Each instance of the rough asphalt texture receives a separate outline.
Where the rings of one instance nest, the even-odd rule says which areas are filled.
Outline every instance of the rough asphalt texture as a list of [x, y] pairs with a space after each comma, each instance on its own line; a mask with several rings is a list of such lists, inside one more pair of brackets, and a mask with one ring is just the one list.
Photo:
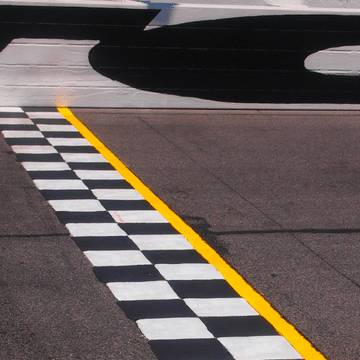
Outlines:
[[360, 356], [360, 288], [359, 245], [360, 222], [359, 218], [360, 208], [360, 112], [262, 111], [182, 111], [160, 110], [101, 110], [73, 109], [76, 116], [84, 123], [149, 187], [191, 226], [291, 323], [330, 360], [358, 360]]
[[0, 335], [0, 360], [65, 360], [76, 359], [97, 360], [101, 359], [152, 360], [156, 359], [145, 339], [135, 324], [124, 316], [109, 290], [95, 278], [90, 263], [68, 235], [63, 225], [59, 223], [52, 209], [42, 197], [25, 171], [20, 165], [0, 134], [0, 261]]

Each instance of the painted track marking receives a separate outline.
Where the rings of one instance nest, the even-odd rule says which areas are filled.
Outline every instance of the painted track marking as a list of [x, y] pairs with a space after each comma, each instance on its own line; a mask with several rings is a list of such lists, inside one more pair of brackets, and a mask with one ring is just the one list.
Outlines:
[[[166, 359], [169, 353], [176, 354], [177, 359], [193, 358], [220, 359], [324, 359], [320, 354], [227, 264], [189, 227], [128, 170], [68, 109], [54, 109], [35, 112], [0, 108], [0, 129], [40, 191], [53, 207], [59, 219], [67, 227], [76, 243], [93, 264], [95, 275], [106, 284], [118, 300], [118, 304], [129, 317], [137, 322], [159, 359]], [[196, 323], [191, 333], [182, 330]], [[243, 346], [247, 348], [248, 357], [244, 357]], [[225, 311], [222, 305], [229, 304], [229, 312]], [[15, 117], [23, 120], [14, 122]]]

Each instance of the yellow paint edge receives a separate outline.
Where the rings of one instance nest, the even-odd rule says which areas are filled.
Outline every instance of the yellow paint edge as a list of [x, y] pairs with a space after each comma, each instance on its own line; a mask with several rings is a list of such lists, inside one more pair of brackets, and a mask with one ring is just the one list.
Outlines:
[[76, 118], [68, 108], [58, 108], [58, 110], [102, 155], [148, 202], [168, 220], [171, 225], [189, 241], [196, 251], [200, 254], [223, 275], [225, 279], [234, 289], [243, 298], [262, 316], [270, 323], [274, 326], [278, 333], [285, 337], [300, 355], [306, 360], [326, 360], [324, 356], [319, 352], [290, 324], [258, 293], [228, 264], [193, 230], [178, 216], [143, 183], [84, 125]]

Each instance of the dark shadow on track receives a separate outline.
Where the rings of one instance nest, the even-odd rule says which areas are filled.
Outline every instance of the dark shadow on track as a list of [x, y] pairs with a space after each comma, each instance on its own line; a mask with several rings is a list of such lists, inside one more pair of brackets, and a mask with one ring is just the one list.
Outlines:
[[360, 16], [324, 15], [299, 15], [259, 16], [195, 22], [143, 31], [161, 10], [155, 9], [129, 9], [113, 8], [109, 9], [77, 7], [39, 6], [16, 6], [0, 5], [0, 52], [15, 38], [52, 38], [79, 40], [101, 40], [90, 52], [89, 60], [94, 69], [102, 75], [138, 89], [154, 92], [228, 102], [263, 103], [360, 103], [360, 77], [325, 75], [309, 71], [304, 66], [305, 59], [311, 54], [324, 49], [348, 45], [360, 45]]
[[136, 33], [141, 33], [146, 26], [158, 14], [160, 10], [152, 9], [134, 9], [112, 8], [81, 7], [39, 6], [20, 6], [0, 5], [0, 52], [15, 38], [34, 38], [57, 39], [80, 40], [100, 40], [103, 44], [114, 43], [118, 43], [121, 39], [133, 37]]
[[100, 43], [91, 50], [89, 58], [94, 69], [103, 75], [142, 90], [228, 102], [309, 103], [360, 103], [360, 77], [325, 75], [309, 71], [304, 66], [305, 59], [315, 52], [332, 47], [360, 44], [360, 17], [355, 16], [311, 15], [287, 16], [263, 16], [198, 22], [160, 28], [142, 32], [125, 39], [112, 39], [111, 44]]

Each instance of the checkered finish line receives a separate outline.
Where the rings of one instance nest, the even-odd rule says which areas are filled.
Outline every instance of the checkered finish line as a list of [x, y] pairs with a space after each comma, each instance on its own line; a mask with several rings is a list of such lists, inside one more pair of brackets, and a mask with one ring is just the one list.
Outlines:
[[54, 209], [59, 220], [66, 226], [75, 242], [92, 264], [94, 273], [100, 281], [106, 284], [116, 299], [119, 306], [130, 319], [134, 320], [147, 339], [155, 355], [161, 360], [229, 360], [302, 359], [286, 339], [278, 334], [272, 325], [262, 317], [228, 284], [219, 271], [196, 252], [186, 238], [177, 232], [167, 220], [148, 203], [78, 131], [56, 109], [14, 108], [0, 108], [0, 129], [5, 138], [43, 196]]

